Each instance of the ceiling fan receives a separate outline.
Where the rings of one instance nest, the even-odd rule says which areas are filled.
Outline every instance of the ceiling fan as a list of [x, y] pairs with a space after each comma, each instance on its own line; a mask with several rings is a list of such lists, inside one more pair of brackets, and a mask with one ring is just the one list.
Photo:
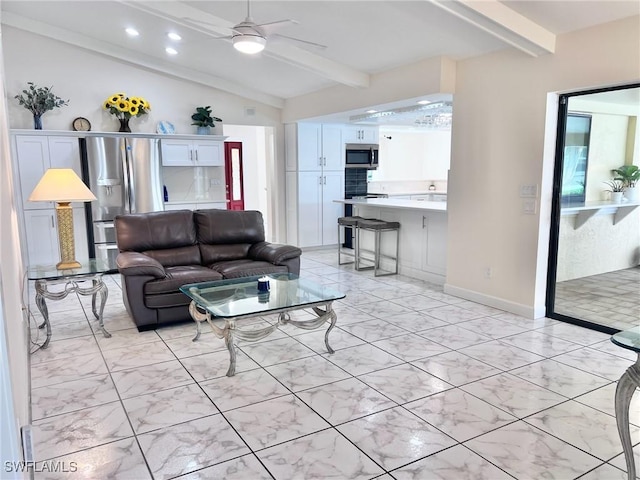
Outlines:
[[[290, 41], [299, 42], [314, 47], [323, 49], [327, 46], [316, 43], [272, 32], [276, 29], [287, 24], [297, 24], [297, 20], [287, 19], [259, 24], [255, 22], [251, 16], [251, 9], [250, 0], [247, 0], [247, 16], [243, 21], [231, 28], [232, 33], [228, 36], [217, 38], [230, 39], [235, 49], [243, 53], [250, 54], [255, 54], [261, 52], [265, 47], [267, 42], [267, 38], [278, 38]], [[192, 22], [210, 25], [210, 23], [194, 19], [186, 19]]]

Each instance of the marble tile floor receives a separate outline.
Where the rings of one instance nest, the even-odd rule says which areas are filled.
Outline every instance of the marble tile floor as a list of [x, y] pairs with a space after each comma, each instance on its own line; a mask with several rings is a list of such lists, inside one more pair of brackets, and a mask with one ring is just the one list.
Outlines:
[[[636, 357], [611, 343], [608, 335], [548, 319], [531, 320], [445, 294], [440, 286], [400, 276], [374, 277], [368, 272], [353, 272], [349, 265], [338, 268], [334, 250], [304, 252], [301, 274], [347, 291], [346, 299], [335, 304], [339, 322], [330, 337], [335, 354], [325, 352], [324, 330], [311, 332], [287, 326], [258, 343], [240, 343], [236, 377], [227, 378], [228, 355], [223, 342], [208, 332], [193, 344], [194, 324], [188, 323], [139, 334], [123, 308], [119, 276], [108, 276], [109, 295], [104, 323], [113, 336], [104, 339], [90, 314], [90, 298], [71, 296], [60, 302], [48, 302], [54, 334], [49, 348], [31, 354], [33, 427], [36, 459], [76, 472], [38, 473], [35, 478], [106, 479], [302, 479], [547, 479], [626, 480], [625, 465], [613, 410], [616, 381]], [[636, 393], [631, 406], [632, 437], [637, 461], [640, 465], [640, 394]], [[33, 330], [33, 341], [42, 342], [42, 331]], [[268, 316], [247, 323], [274, 322]]]
[[640, 266], [622, 270], [565, 281], [557, 283], [556, 289], [555, 312], [621, 330], [627, 330], [640, 324]]

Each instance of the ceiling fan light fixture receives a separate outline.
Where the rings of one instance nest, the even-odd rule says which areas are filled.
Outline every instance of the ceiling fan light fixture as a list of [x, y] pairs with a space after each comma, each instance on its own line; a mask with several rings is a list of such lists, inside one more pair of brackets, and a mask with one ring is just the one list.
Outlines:
[[256, 35], [248, 35], [245, 34], [233, 36], [232, 41], [234, 48], [239, 51], [246, 54], [256, 54], [264, 50], [266, 44], [266, 40], [264, 37]]

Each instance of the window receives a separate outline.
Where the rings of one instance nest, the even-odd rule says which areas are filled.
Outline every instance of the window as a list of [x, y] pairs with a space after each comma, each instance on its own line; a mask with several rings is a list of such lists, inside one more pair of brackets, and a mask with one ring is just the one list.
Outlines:
[[590, 131], [591, 129], [591, 115], [570, 114], [567, 115], [563, 164], [561, 200], [563, 205], [570, 204], [574, 205], [584, 203], [585, 199]]

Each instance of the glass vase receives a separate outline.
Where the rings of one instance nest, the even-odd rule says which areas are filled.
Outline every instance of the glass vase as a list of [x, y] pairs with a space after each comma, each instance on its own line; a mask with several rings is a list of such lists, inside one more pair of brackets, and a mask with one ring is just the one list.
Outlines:
[[41, 115], [34, 114], [33, 118], [34, 120], [34, 129], [38, 130], [42, 130], [43, 128]]
[[130, 118], [121, 118], [119, 119], [120, 125], [119, 132], [123, 132], [130, 133], [131, 131], [129, 124], [129, 122]]

